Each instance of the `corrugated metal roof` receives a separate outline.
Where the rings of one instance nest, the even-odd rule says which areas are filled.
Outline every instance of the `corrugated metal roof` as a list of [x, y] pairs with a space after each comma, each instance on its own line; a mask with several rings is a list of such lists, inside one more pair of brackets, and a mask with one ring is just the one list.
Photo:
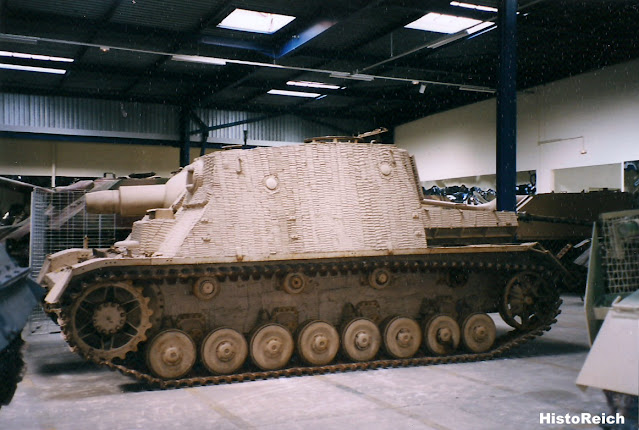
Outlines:
[[64, 82], [64, 87], [67, 88], [84, 89], [93, 87], [97, 91], [112, 93], [128, 87], [129, 82], [124, 80], [119, 76], [114, 76], [110, 74], [103, 74], [97, 75], [93, 73], [86, 72], [72, 71]]
[[[1, 74], [2, 90], [22, 93], [67, 96], [136, 98], [140, 102], [161, 100], [175, 105], [187, 102], [207, 107], [218, 105], [236, 110], [252, 109], [267, 112], [293, 102], [261, 96], [269, 87], [285, 84], [290, 77], [300, 78], [297, 72], [265, 67], [266, 63], [381, 75], [370, 84], [340, 79], [329, 81], [349, 87], [344, 93], [359, 98], [359, 105], [343, 110], [343, 100], [329, 97], [301, 108], [307, 114], [357, 117], [361, 114], [384, 118], [389, 126], [493, 96], [493, 94], [441, 89], [429, 84], [423, 96], [409, 82], [427, 79], [469, 85], [494, 86], [497, 63], [497, 31], [480, 32], [433, 49], [420, 49], [412, 55], [398, 56], [424, 45], [426, 41], [446, 37], [441, 34], [404, 29], [404, 25], [430, 11], [485, 19], [496, 15], [453, 6], [447, 1], [406, 2], [351, 0], [186, 0], [2, 0], [3, 37], [0, 49], [64, 56], [83, 53], [72, 67], [76, 70], [60, 85], [60, 78], [27, 73]], [[639, 57], [639, 32], [635, 31], [639, 16], [635, 1], [556, 1], [520, 0], [518, 24], [519, 60], [518, 87], [524, 89]], [[296, 16], [295, 20], [275, 34], [267, 35], [220, 29], [215, 25], [235, 7]], [[69, 43], [91, 44], [168, 53], [178, 50], [184, 54], [226, 58], [263, 63], [259, 66], [228, 64], [224, 67], [200, 65], [169, 61], [154, 64], [156, 55], [146, 57], [113, 49], [106, 55], [97, 55], [94, 47], [75, 45], [69, 48]], [[132, 82], [141, 83], [134, 92], [114, 92], [117, 78], [121, 89]], [[329, 78], [325, 73], [305, 73], [304, 79], [322, 81]], [[28, 46], [33, 40], [24, 37], [57, 39]], [[399, 84], [380, 76], [406, 78], [411, 80]], [[80, 79], [75, 72], [96, 74], [92, 79]], [[24, 59], [21, 64], [39, 66], [38, 61]], [[495, 4], [495, 0], [478, 0], [482, 4]], [[285, 56], [275, 59], [271, 56], [285, 52]], [[386, 59], [390, 62], [368, 69]], [[386, 97], [394, 103], [376, 101]], [[204, 32], [196, 31], [206, 25]]]
[[7, 0], [7, 7], [10, 9], [27, 9], [40, 12], [55, 13], [55, 14], [92, 19], [98, 19], [104, 15], [111, 6], [112, 1], [98, 0], [65, 0], [61, 1], [43, 0]]
[[187, 1], [179, 0], [137, 0], [134, 2], [123, 2], [112, 19], [113, 22], [129, 24], [149, 26], [179, 31], [186, 31], [192, 29], [200, 23], [200, 18], [213, 11], [223, 2], [211, 0], [191, 0]]
[[115, 66], [123, 66], [129, 68], [142, 68], [147, 67], [155, 63], [161, 56], [135, 52], [119, 51], [115, 54], [110, 51], [108, 52], [103, 52], [97, 48], [90, 48], [84, 55], [84, 60], [93, 64], [97, 64]]

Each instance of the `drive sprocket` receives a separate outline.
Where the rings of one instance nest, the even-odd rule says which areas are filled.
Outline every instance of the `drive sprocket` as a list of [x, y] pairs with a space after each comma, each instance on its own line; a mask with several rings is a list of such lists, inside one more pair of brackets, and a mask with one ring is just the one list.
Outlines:
[[73, 300], [69, 308], [69, 320], [65, 332], [69, 342], [78, 348], [81, 353], [96, 360], [111, 360], [115, 358], [124, 359], [127, 353], [137, 350], [139, 343], [146, 340], [148, 331], [151, 326], [151, 316], [153, 312], [149, 305], [150, 299], [144, 296], [142, 288], [135, 288], [130, 281], [98, 283], [84, 288]]

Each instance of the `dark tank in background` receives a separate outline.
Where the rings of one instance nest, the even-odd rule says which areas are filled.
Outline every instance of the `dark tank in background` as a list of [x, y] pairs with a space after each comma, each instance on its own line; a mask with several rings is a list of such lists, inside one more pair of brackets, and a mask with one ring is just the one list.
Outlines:
[[20, 267], [11, 259], [6, 251], [4, 242], [0, 242], [0, 382], [0, 407], [9, 403], [14, 395], [18, 383], [22, 378], [24, 363], [22, 357], [22, 349], [23, 341], [21, 335], [23, 329], [32, 310], [43, 298], [44, 290], [28, 277], [29, 273], [29, 267]]

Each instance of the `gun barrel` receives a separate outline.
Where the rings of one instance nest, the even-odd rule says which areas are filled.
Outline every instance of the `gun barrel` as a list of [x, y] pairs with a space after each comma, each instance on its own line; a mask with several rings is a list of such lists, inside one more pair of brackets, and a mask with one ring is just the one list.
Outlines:
[[123, 186], [116, 190], [109, 190], [92, 192], [86, 194], [86, 205], [88, 212], [93, 213], [104, 214], [117, 213], [123, 216], [141, 216], [145, 215], [147, 210], [158, 208], [168, 208], [180, 195], [186, 188], [186, 172], [182, 171], [170, 179], [166, 184]]

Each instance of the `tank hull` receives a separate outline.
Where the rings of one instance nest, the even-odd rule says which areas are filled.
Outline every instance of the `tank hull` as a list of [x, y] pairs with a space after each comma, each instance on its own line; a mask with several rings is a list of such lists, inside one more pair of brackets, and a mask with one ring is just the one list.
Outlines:
[[[516, 345], [515, 339], [529, 339], [548, 328], [556, 315], [559, 302], [551, 279], [561, 276], [561, 269], [552, 256], [535, 243], [517, 245], [479, 245], [422, 249], [399, 254], [337, 255], [324, 254], [313, 258], [248, 262], [212, 262], [173, 258], [160, 261], [156, 258], [93, 258], [63, 267], [43, 277], [51, 287], [45, 300], [48, 310], [57, 314], [68, 342], [80, 354], [91, 360], [113, 367], [147, 381], [167, 385], [211, 383], [227, 380], [232, 376], [218, 376], [199, 364], [177, 378], [159, 376], [147, 364], [150, 343], [169, 329], [186, 333], [196, 345], [197, 363], [204, 361], [202, 345], [207, 335], [221, 328], [231, 329], [243, 336], [249, 346], [256, 331], [269, 324], [284, 327], [294, 340], [308, 321], [323, 321], [343, 335], [346, 325], [355, 319], [367, 319], [380, 329], [382, 347], [370, 359], [355, 363], [345, 353], [342, 339], [339, 347], [341, 352], [326, 364], [333, 370], [344, 370], [349, 366], [360, 368], [382, 360], [393, 360], [394, 365], [423, 364], [456, 360], [462, 355], [466, 361], [486, 359], [504, 352], [506, 343]], [[438, 316], [451, 317], [461, 329], [470, 315], [500, 312], [508, 321], [507, 288], [521, 274], [538, 274], [540, 279], [547, 279], [535, 298], [537, 306], [525, 321], [515, 319], [521, 325], [511, 334], [499, 339], [485, 351], [473, 351], [464, 346], [466, 340], [462, 338], [448, 354], [432, 354], [426, 341], [419, 340], [416, 351], [407, 357], [398, 357], [385, 347], [384, 331], [390, 319], [400, 317], [415, 321], [421, 328], [415, 333], [422, 340], [427, 334], [429, 321]], [[130, 344], [108, 347], [109, 335], [94, 329], [87, 331], [84, 327], [93, 323], [92, 316], [99, 312], [93, 305], [96, 296], [108, 295], [112, 286], [133, 292], [140, 291], [148, 322], [142, 323], [135, 319], [139, 332]], [[268, 370], [270, 376], [277, 376], [290, 369], [310, 374], [326, 367], [305, 363], [299, 345], [284, 365]], [[249, 357], [231, 374], [246, 375], [265, 370], [257, 361]], [[203, 296], [196, 289], [205, 280], [214, 284], [214, 297]], [[301, 291], [291, 291], [287, 282], [292, 274], [303, 278]], [[380, 273], [388, 275], [381, 283], [371, 277]], [[87, 256], [87, 249], [76, 254]]]

